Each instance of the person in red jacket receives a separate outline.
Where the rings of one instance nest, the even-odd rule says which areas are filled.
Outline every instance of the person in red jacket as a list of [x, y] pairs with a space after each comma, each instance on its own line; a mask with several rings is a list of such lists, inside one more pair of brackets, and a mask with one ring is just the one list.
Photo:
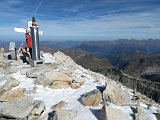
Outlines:
[[28, 49], [29, 47], [29, 52], [32, 59], [32, 40], [30, 34], [28, 32], [24, 35], [26, 35], [26, 42]]

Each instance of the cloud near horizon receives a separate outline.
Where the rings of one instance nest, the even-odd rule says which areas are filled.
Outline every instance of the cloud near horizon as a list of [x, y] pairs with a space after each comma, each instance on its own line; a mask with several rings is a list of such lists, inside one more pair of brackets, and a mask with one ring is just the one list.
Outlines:
[[[29, 19], [34, 15], [38, 23], [39, 23], [40, 29], [44, 31], [44, 36], [41, 36], [41, 39], [46, 40], [98, 40], [127, 39], [150, 39], [148, 38], [159, 39], [160, 37], [160, 21], [159, 23], [160, 15], [160, 2], [157, 0], [140, 0], [142, 1], [136, 0], [135, 1], [129, 0], [124, 0], [120, 1], [114, 0], [85, 0], [82, 2], [79, 0], [69, 0], [61, 2], [57, 0], [36, 0], [33, 2], [30, 0], [25, 2], [18, 0], [6, 0], [0, 2], [0, 12], [1, 16], [0, 21], [0, 34], [4, 39], [8, 37], [16, 39], [19, 38], [23, 39], [23, 34], [19, 33], [15, 33], [11, 28], [18, 27], [25, 27]], [[30, 1], [33, 4], [29, 6]], [[1, 8], [3, 2], [4, 6]]]

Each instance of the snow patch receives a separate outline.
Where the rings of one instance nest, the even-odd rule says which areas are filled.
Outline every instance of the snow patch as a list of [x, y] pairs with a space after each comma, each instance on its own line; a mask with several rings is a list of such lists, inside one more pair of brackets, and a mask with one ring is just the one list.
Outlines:
[[55, 61], [55, 60], [52, 54], [51, 53], [47, 53], [41, 52], [41, 54], [40, 58], [44, 60], [46, 64], [47, 63], [54, 63]]

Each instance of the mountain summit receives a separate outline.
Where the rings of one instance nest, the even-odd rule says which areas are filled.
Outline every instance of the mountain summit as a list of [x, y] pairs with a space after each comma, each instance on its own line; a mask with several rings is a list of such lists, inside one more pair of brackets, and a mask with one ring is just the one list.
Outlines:
[[8, 60], [4, 57], [8, 54], [1, 51], [0, 54], [0, 107], [0, 119], [7, 120], [7, 119], [24, 120], [98, 120], [133, 120], [137, 119], [142, 120], [157, 120], [156, 115], [158, 115], [160, 110], [160, 106], [156, 103], [144, 96], [139, 93], [124, 86], [119, 83], [112, 80], [101, 74], [93, 72], [78, 65], [68, 56], [63, 53], [59, 51], [53, 54], [41, 52], [41, 59], [44, 59], [45, 64], [35, 67], [31, 67], [25, 63], [23, 63], [21, 59], [16, 60]]

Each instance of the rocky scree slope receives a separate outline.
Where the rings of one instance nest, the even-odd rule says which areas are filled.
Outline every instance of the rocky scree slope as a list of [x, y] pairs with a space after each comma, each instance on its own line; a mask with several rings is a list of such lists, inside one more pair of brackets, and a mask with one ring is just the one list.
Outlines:
[[20, 53], [18, 56], [18, 61], [8, 60], [4, 57], [6, 53], [1, 51], [0, 54], [1, 57], [0, 62], [0, 119], [5, 120], [9, 119], [22, 120], [90, 120], [88, 119], [97, 120], [97, 119], [104, 120], [117, 120], [117, 118], [120, 120], [132, 120], [136, 119], [143, 120], [157, 120], [157, 115], [159, 115], [159, 105], [144, 96], [139, 100], [132, 100], [136, 96], [141, 96], [140, 94], [136, 95], [132, 93], [133, 91], [116, 82], [109, 79], [101, 74], [96, 73], [82, 67], [78, 65], [68, 56], [61, 52], [57, 52], [53, 55], [49, 53], [41, 53], [41, 58], [44, 59], [45, 63], [44, 65], [40, 65], [36, 67], [31, 67], [19, 59]]

